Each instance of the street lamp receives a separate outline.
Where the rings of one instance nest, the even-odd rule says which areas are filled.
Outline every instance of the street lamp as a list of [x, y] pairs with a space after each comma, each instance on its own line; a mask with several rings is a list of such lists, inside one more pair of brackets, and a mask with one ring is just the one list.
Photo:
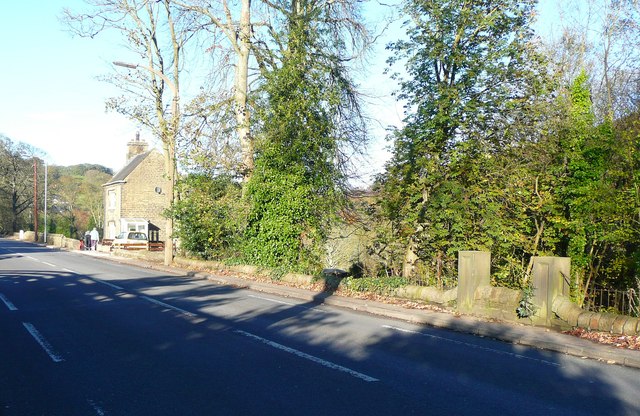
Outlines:
[[[113, 65], [131, 69], [144, 69], [160, 77], [169, 88], [173, 95], [172, 106], [171, 110], [173, 120], [170, 134], [167, 133], [166, 123], [163, 123], [162, 130], [162, 140], [164, 145], [166, 170], [168, 182], [166, 192], [169, 208], [173, 205], [174, 199], [175, 171], [176, 171], [175, 162], [175, 139], [176, 139], [179, 116], [178, 99], [179, 98], [177, 85], [172, 81], [162, 72], [152, 67], [118, 61], [114, 61]], [[168, 215], [166, 222], [166, 238], [164, 254], [164, 265], [170, 265], [173, 261], [173, 242], [172, 238], [173, 230], [173, 219]]]
[[[113, 64], [122, 67], [132, 69], [136, 69], [141, 68], [153, 73], [163, 79], [163, 80], [171, 90], [174, 98], [174, 103], [176, 102], [178, 97], [176, 85], [162, 72], [154, 68], [137, 64], [128, 63], [120, 61], [114, 61]], [[172, 108], [173, 111], [176, 108]]]

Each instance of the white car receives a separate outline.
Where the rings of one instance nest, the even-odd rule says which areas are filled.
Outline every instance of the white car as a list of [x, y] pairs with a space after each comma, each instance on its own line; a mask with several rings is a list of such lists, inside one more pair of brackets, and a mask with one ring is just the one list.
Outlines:
[[148, 249], [148, 239], [146, 234], [142, 232], [136, 232], [130, 231], [121, 233], [112, 241], [112, 248], [117, 249], [127, 249], [131, 250], [140, 249]]

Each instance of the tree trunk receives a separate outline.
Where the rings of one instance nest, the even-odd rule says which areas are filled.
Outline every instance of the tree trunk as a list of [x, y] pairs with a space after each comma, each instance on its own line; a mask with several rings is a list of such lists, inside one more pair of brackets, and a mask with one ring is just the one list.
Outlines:
[[[175, 162], [174, 147], [170, 143], [166, 143], [164, 148], [166, 175], [167, 173], [166, 196], [167, 200], [166, 204], [168, 209], [172, 208], [174, 197], [175, 169]], [[171, 265], [173, 262], [173, 242], [172, 238], [173, 230], [173, 218], [169, 215], [166, 220], [165, 231], [164, 265]]]
[[244, 183], [249, 180], [254, 168], [254, 153], [253, 143], [250, 132], [250, 114], [248, 106], [248, 84], [249, 62], [251, 35], [251, 24], [250, 20], [251, 14], [251, 0], [242, 0], [242, 5], [239, 30], [237, 37], [237, 51], [238, 55], [235, 78], [234, 82], [235, 86], [235, 110], [237, 126], [237, 132], [242, 152], [242, 174]]
[[418, 258], [414, 251], [414, 243], [410, 242], [407, 247], [403, 264], [403, 269], [402, 273], [403, 277], [407, 278], [411, 277], [414, 273], [414, 265]]
[[537, 249], [543, 232], [545, 227], [545, 222], [543, 219], [539, 226], [536, 219], [536, 234], [530, 260], [525, 273], [523, 284], [526, 285], [529, 281], [533, 266], [533, 259], [537, 254]]

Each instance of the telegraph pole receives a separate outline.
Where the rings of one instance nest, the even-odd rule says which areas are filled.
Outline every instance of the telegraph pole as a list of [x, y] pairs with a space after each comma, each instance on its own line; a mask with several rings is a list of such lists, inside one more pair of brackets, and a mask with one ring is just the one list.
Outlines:
[[48, 226], [47, 219], [47, 198], [48, 182], [47, 184], [48, 178], [47, 179], [48, 173], [48, 167], [46, 161], [44, 163], [45, 174], [44, 181], [44, 234], [43, 239], [46, 246], [47, 242], [47, 230]]
[[37, 160], [34, 156], [34, 177], [33, 181], [34, 185], [34, 200], [33, 204], [34, 222], [35, 242], [38, 242], [38, 216], [37, 193]]

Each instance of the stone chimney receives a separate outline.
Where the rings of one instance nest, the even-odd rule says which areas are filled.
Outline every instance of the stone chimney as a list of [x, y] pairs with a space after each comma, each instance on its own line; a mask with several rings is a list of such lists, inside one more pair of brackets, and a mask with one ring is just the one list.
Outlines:
[[127, 143], [128, 148], [126, 161], [128, 162], [136, 156], [145, 152], [148, 150], [148, 145], [146, 141], [140, 139], [140, 133], [137, 131], [135, 139]]

